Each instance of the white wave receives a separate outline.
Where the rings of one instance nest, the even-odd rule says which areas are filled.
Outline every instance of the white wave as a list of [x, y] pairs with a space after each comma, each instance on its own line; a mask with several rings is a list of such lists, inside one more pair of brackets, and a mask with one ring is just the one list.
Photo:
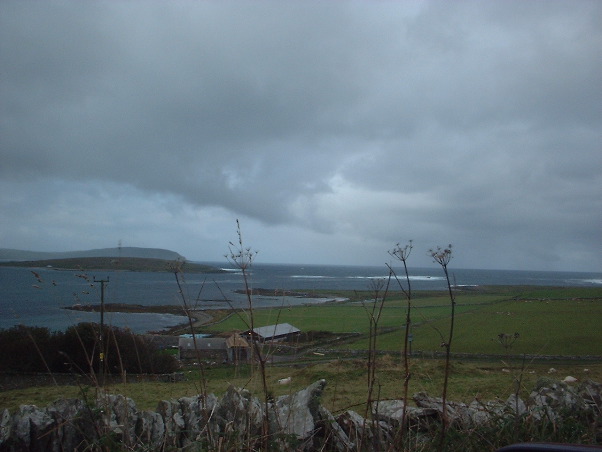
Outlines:
[[434, 281], [445, 280], [445, 277], [436, 276], [416, 275], [414, 276], [410, 275], [410, 280], [423, 281], [427, 281], [432, 280]]
[[[436, 281], [445, 280], [445, 277], [436, 276], [420, 275], [411, 275], [410, 274], [409, 279], [413, 281]], [[398, 274], [397, 276], [399, 280], [405, 280], [406, 276], [402, 274]]]
[[581, 280], [586, 283], [593, 284], [602, 285], [602, 279], [584, 279], [586, 280]]
[[[416, 275], [414, 276], [410, 275], [410, 280], [417, 281], [436, 281], [445, 280], [445, 277], [438, 277], [428, 276]], [[384, 275], [382, 276], [348, 276], [347, 279], [387, 279], [389, 275]], [[401, 275], [398, 275], [398, 279], [405, 280], [405, 276]]]
[[[341, 278], [346, 279], [366, 280], [381, 279], [387, 279], [389, 275], [374, 275], [370, 276], [356, 275], [350, 275], [348, 276], [341, 276]], [[415, 276], [410, 276], [410, 280], [419, 281], [439, 281], [446, 279], [443, 277], [437, 276], [417, 275], [413, 275]], [[333, 276], [321, 275], [292, 275], [289, 277], [300, 279], [336, 279], [337, 277]], [[405, 276], [397, 276], [401, 279], [405, 279]]]

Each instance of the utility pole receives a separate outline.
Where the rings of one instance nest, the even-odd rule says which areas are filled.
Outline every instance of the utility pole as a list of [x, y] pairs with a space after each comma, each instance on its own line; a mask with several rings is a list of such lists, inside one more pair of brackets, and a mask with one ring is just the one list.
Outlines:
[[101, 284], [101, 294], [100, 317], [100, 326], [99, 349], [100, 349], [99, 356], [99, 372], [101, 376], [103, 387], [104, 385], [105, 363], [104, 331], [104, 294], [105, 284], [109, 283], [109, 278], [108, 275], [106, 280], [97, 280], [94, 277], [94, 282], [97, 282]]

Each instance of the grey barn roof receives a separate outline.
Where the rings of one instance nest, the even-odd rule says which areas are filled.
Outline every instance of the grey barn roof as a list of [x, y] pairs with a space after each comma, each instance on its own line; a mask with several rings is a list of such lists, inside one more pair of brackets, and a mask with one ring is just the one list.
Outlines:
[[268, 338], [277, 337], [281, 336], [300, 332], [300, 330], [292, 325], [285, 323], [280, 324], [272, 325], [261, 327], [254, 328], [253, 331], [256, 334], [264, 338]]

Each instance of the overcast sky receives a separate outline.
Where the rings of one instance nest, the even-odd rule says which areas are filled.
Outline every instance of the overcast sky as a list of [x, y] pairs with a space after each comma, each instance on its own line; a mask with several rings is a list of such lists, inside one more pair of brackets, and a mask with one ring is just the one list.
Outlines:
[[60, 251], [122, 246], [169, 248], [193, 260], [223, 261], [240, 219], [245, 243], [259, 252], [256, 262], [384, 265], [395, 243], [415, 240], [410, 266], [431, 265], [428, 248], [453, 243], [456, 268], [602, 271], [602, 1], [320, 2], [205, 1], [145, 2], [30, 2], [0, 1], [0, 247], [44, 251]]

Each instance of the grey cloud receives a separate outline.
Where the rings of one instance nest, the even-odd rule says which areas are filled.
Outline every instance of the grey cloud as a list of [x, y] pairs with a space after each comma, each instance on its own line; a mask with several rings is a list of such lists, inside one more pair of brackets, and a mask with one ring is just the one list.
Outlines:
[[[546, 223], [545, 242], [599, 242], [593, 225], [602, 225], [599, 169], [602, 163], [599, 150], [601, 118], [602, 31], [598, 25], [602, 10], [600, 2], [465, 2], [445, 3], [256, 3], [40, 3], [2, 2], [0, 20], [0, 157], [0, 181], [42, 178], [76, 184], [92, 181], [114, 195], [116, 187], [132, 187], [137, 197], [164, 196], [198, 210], [218, 208], [268, 226], [307, 228], [312, 234], [362, 236], [384, 245], [404, 230], [415, 238], [447, 234], [467, 242], [471, 236], [483, 246], [502, 240], [495, 235], [509, 234], [506, 243], [526, 243]], [[6, 199], [3, 209], [16, 209]], [[584, 266], [586, 250], [577, 257]]]

